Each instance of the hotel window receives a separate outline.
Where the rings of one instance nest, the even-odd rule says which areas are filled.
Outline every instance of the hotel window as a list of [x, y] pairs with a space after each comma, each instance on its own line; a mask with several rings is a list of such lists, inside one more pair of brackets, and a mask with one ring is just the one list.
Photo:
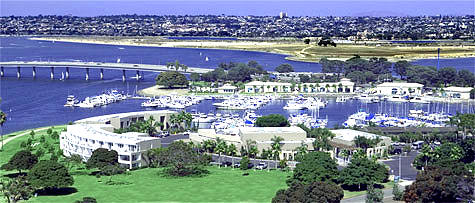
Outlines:
[[94, 144], [95, 144], [95, 140], [91, 140], [91, 143]]
[[99, 143], [101, 146], [105, 143], [103, 141], [99, 141]]
[[134, 145], [129, 145], [129, 150], [131, 151], [135, 151], [136, 150], [136, 146]]
[[118, 144], [119, 149], [120, 148], [123, 148], [125, 146], [122, 144]]
[[113, 143], [108, 143], [109, 148], [111, 148], [113, 145]]

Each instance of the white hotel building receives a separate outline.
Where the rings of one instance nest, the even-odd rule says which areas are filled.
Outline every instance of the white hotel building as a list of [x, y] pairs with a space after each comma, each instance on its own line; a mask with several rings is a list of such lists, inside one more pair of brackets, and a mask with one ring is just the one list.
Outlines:
[[169, 116], [177, 112], [165, 110], [162, 111], [150, 111], [126, 113], [108, 115], [89, 118], [77, 121], [72, 125], [67, 125], [67, 131], [61, 133], [60, 138], [60, 147], [63, 151], [64, 155], [68, 157], [74, 154], [80, 155], [86, 162], [91, 156], [93, 151], [99, 148], [104, 148], [110, 150], [114, 150], [118, 152], [118, 161], [120, 165], [129, 168], [141, 167], [147, 165], [147, 160], [143, 160], [142, 153], [150, 149], [161, 147], [160, 138], [152, 137], [145, 133], [132, 132], [120, 134], [114, 133], [114, 129], [130, 126], [131, 123], [141, 120], [145, 120], [152, 117], [156, 120], [165, 124], [164, 131], [168, 126]]

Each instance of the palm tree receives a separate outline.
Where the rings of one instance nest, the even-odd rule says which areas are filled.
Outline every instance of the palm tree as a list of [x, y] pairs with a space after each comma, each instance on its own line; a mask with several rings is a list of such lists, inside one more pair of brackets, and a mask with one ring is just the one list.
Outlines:
[[155, 120], [153, 117], [148, 118], [145, 122], [141, 123], [140, 128], [141, 128], [141, 132], [145, 132], [146, 133], [150, 136], [151, 136], [158, 132], [157, 129], [163, 127], [163, 123], [156, 121]]
[[[339, 90], [338, 88], [338, 92], [344, 92], [343, 91], [343, 86], [340, 82], [338, 85]], [[340, 91], [340, 90], [341, 90], [342, 91]]]
[[[282, 137], [278, 136], [274, 136], [271, 140], [273, 142], [271, 146], [272, 146], [272, 149], [274, 157], [275, 162], [273, 163], [276, 163], [278, 157], [282, 150], [281, 145], [281, 143], [284, 139]], [[275, 164], [276, 170], [277, 168], [277, 164]]]
[[312, 84], [309, 85], [309, 86], [311, 90], [312, 94], [314, 91], [314, 87], [316, 87]]
[[330, 85], [328, 84], [326, 84], [325, 88], [327, 93], [328, 92], [329, 92]]
[[221, 154], [226, 152], [227, 145], [224, 140], [223, 140], [220, 138], [216, 138], [216, 143], [217, 143], [216, 145], [215, 152], [218, 153], [218, 161], [221, 165]]
[[209, 153], [215, 152], [214, 151], [214, 150], [216, 146], [216, 142], [213, 140], [205, 140], [202, 145], [203, 149]]
[[177, 59], [174, 64], [174, 67], [177, 72], [180, 68], [181, 66], [181, 65]]
[[[249, 156], [251, 157], [251, 153], [253, 146], [254, 146], [258, 143], [254, 140], [247, 139], [249, 140], [246, 140], [245, 148]], [[258, 153], [253, 153], [256, 154]], [[257, 148], [256, 149], [257, 151]]]
[[256, 158], [256, 157], [259, 152], [258, 148], [256, 147], [258, 146], [252, 145], [251, 148], [250, 148], [248, 153], [251, 158]]
[[237, 153], [237, 149], [235, 145], [233, 144], [231, 144], [227, 146], [226, 151], [226, 155], [231, 156], [232, 162], [232, 166], [234, 169], [234, 157]]
[[307, 143], [306, 145], [304, 141], [302, 141], [301, 146], [297, 147], [297, 152], [296, 156], [300, 156], [299, 157], [304, 155], [308, 152], [308, 148]]
[[318, 83], [316, 84], [317, 92], [320, 92], [320, 84]]
[[337, 85], [335, 84], [332, 85], [333, 91], [335, 94], [336, 90]]

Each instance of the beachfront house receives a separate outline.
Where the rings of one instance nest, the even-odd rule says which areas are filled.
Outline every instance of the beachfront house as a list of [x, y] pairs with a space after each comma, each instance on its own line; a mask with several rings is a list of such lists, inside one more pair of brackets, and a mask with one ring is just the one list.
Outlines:
[[456, 99], [470, 99], [470, 91], [475, 88], [469, 87], [460, 87], [450, 86], [452, 87], [448, 87], [444, 88], [445, 96]]
[[354, 93], [354, 84], [351, 80], [346, 78], [342, 78], [339, 82], [315, 83], [295, 83], [297, 84], [278, 82], [271, 82], [253, 81], [249, 83], [245, 84], [245, 92], [248, 93]]
[[391, 95], [422, 95], [422, 90], [424, 86], [424, 85], [417, 83], [396, 82], [387, 82], [377, 85], [376, 90], [377, 94], [390, 96]]

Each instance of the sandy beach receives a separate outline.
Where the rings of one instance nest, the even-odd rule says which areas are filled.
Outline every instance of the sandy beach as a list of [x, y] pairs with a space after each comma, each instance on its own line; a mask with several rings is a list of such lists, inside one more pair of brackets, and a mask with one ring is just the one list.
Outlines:
[[140, 90], [139, 89], [138, 94], [145, 96], [152, 97], [156, 96], [169, 95], [175, 94], [178, 95], [183, 95], [188, 94], [188, 90], [187, 88], [181, 89], [163, 89], [159, 86], [155, 85], [154, 86]]
[[440, 58], [447, 58], [475, 57], [475, 44], [469, 43], [465, 45], [436, 45], [414, 46], [407, 46], [399, 44], [386, 45], [382, 46], [376, 45], [352, 44], [342, 44], [335, 47], [320, 47], [313, 44], [308, 45], [296, 40], [292, 41], [267, 41], [225, 40], [221, 41], [209, 40], [170, 40], [166, 38], [160, 37], [130, 38], [120, 37], [93, 37], [70, 36], [66, 37], [33, 37], [28, 39], [37, 40], [78, 43], [99, 44], [125, 46], [164, 47], [191, 48], [198, 48], [217, 49], [232, 50], [255, 51], [288, 55], [286, 59], [295, 61], [316, 62], [323, 58], [327, 58], [335, 60], [345, 60], [359, 54], [362, 58], [383, 57], [393, 62], [400, 60], [406, 60], [427, 59], [437, 57], [437, 49], [441, 48]]

